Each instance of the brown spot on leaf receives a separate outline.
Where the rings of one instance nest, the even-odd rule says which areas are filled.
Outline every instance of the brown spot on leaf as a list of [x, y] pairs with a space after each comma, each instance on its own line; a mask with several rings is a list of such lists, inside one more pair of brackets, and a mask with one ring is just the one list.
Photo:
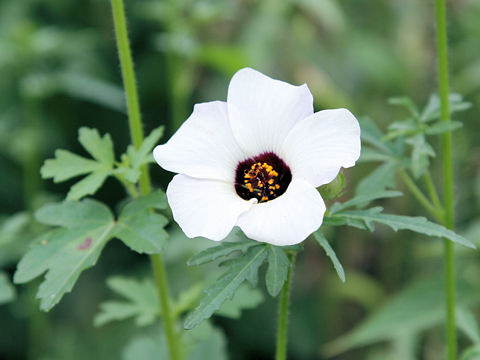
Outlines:
[[42, 245], [47, 245], [48, 241], [47, 243], [47, 240], [43, 239], [41, 242]]
[[84, 242], [80, 244], [77, 248], [77, 250], [85, 250], [89, 248], [91, 246], [92, 242], [92, 238], [88, 237], [86, 238], [85, 238]]

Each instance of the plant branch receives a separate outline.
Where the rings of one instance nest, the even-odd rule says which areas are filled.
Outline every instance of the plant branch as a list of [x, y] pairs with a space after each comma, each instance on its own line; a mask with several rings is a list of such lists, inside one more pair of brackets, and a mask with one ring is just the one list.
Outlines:
[[399, 175], [403, 182], [414, 196], [431, 215], [437, 220], [441, 222], [443, 221], [443, 209], [434, 206], [418, 187], [404, 169], [399, 169]]
[[[446, 13], [446, 4], [445, 0], [436, 0], [437, 56], [439, 89], [441, 105], [441, 121], [446, 122], [450, 122], [449, 95], [449, 80], [448, 67], [447, 44]], [[457, 356], [457, 341], [456, 330], [455, 307], [456, 288], [455, 285], [455, 255], [453, 243], [445, 239], [444, 244], [445, 287], [446, 301], [446, 327], [447, 349], [447, 360], [455, 360]], [[445, 208], [444, 225], [449, 229], [454, 229], [454, 193], [453, 170], [452, 141], [452, 136], [451, 131], [447, 131], [442, 136], [442, 149], [444, 186], [443, 193]]]
[[443, 209], [442, 210], [443, 213], [445, 211], [442, 204], [440, 200], [434, 183], [433, 182], [431, 175], [429, 171], [427, 171], [424, 175], [424, 179], [429, 195], [430, 198], [433, 203], [433, 205], [439, 209]]
[[[122, 76], [126, 94], [130, 132], [133, 144], [138, 149], [141, 145], [144, 138], [136, 84], [133, 64], [128, 37], [123, 0], [111, 0], [115, 30], [120, 61]], [[175, 327], [176, 323], [176, 319], [171, 310], [171, 307], [166, 272], [164, 262], [161, 254], [155, 254], [150, 256], [158, 293], [169, 354], [171, 360], [178, 360], [182, 359], [182, 354], [178, 339], [178, 335]], [[141, 194], [147, 194], [151, 192], [151, 185], [147, 166], [146, 165], [141, 168], [141, 173], [139, 182]]]
[[[137, 149], [141, 146], [144, 137], [136, 83], [134, 68], [130, 48], [125, 15], [123, 0], [111, 0], [117, 44], [119, 55], [122, 75], [126, 96], [128, 116], [131, 137], [133, 145]], [[148, 172], [148, 168], [145, 164], [141, 169], [141, 174], [139, 182], [142, 194], [148, 194], [151, 190], [151, 186]]]

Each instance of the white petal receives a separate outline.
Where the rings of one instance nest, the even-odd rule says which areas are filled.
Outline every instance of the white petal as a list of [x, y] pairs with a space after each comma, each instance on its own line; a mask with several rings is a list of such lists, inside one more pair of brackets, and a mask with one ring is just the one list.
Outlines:
[[236, 167], [239, 161], [245, 158], [240, 148], [233, 137], [228, 119], [227, 106], [225, 102], [215, 101], [195, 105], [193, 113], [182, 125], [166, 144], [157, 146], [154, 150], [154, 157], [157, 163], [165, 169], [172, 172], [181, 173], [198, 178], [215, 179], [233, 182]]
[[191, 238], [200, 236], [217, 241], [223, 240], [229, 233], [235, 224], [239, 215], [251, 207], [254, 201], [246, 201], [240, 198], [236, 193], [233, 185], [220, 181], [200, 179], [196, 179], [185, 175], [180, 174], [173, 177], [167, 189], [167, 197], [175, 220], [179, 225], [187, 236]]
[[285, 193], [276, 199], [268, 202], [253, 205], [250, 210], [241, 214], [238, 219], [237, 224], [249, 238], [259, 241], [281, 246], [296, 244], [304, 240], [312, 233], [318, 229], [322, 223], [325, 210], [325, 205], [318, 191], [311, 185], [307, 182], [301, 179], [293, 179]]
[[316, 187], [331, 182], [337, 175], [341, 167], [347, 168], [353, 166], [360, 155], [360, 128], [357, 120], [350, 111], [343, 109], [319, 111], [296, 125], [289, 134], [285, 141], [281, 155], [291, 168], [293, 176], [305, 178], [309, 182]]
[[233, 133], [238, 143], [248, 156], [254, 156], [268, 151], [278, 152], [284, 140], [293, 126], [313, 113], [313, 98], [306, 84], [299, 86], [294, 86], [281, 81], [272, 79], [253, 69], [246, 68], [239, 71], [233, 76], [228, 89], [228, 97], [227, 101], [229, 117]]

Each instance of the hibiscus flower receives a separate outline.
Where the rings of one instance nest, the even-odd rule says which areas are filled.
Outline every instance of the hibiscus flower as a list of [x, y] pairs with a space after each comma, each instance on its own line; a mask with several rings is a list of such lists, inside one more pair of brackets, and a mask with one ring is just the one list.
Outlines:
[[341, 167], [347, 168], [354, 165], [360, 154], [360, 130], [358, 122], [351, 112], [345, 109], [324, 110], [314, 113], [312, 95], [306, 85], [296, 86], [269, 77], [249, 67], [236, 72], [229, 84], [227, 102], [217, 101], [196, 104], [192, 114], [166, 144], [157, 146], [154, 150], [154, 157], [157, 163], [166, 170], [177, 173], [167, 187], [167, 197], [175, 220], [188, 237], [202, 236], [216, 241], [224, 239], [235, 226], [239, 226], [249, 239], [281, 246], [296, 244], [304, 240], [322, 224], [325, 208], [324, 201], [316, 188], [334, 180]]

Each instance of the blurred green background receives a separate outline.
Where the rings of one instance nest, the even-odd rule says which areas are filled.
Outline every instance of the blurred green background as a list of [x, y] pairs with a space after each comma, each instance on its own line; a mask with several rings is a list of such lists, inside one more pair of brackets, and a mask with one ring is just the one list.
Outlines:
[[[165, 139], [189, 116], [194, 103], [226, 99], [229, 78], [239, 69], [248, 65], [269, 75], [296, 84], [307, 83], [314, 96], [316, 109], [346, 107], [359, 117], [369, 115], [383, 130], [393, 121], [406, 117], [406, 111], [387, 104], [389, 96], [407, 95], [423, 106], [436, 87], [434, 1], [363, 0], [347, 1], [323, 0], [126, 0], [126, 9], [146, 132], [164, 123], [168, 129]], [[69, 186], [41, 180], [39, 170], [44, 159], [51, 158], [56, 147], [83, 153], [76, 139], [79, 126], [95, 127], [112, 135], [119, 155], [130, 142], [109, 0], [0, 0], [0, 270], [0, 282], [12, 277], [18, 261], [40, 226], [29, 222], [33, 211], [44, 202], [62, 199]], [[339, 282], [328, 258], [316, 244], [306, 243], [295, 273], [290, 320], [289, 354], [291, 359], [441, 359], [443, 350], [441, 242], [424, 239], [409, 232], [395, 233], [380, 226], [374, 234], [347, 228], [326, 232], [346, 270], [347, 284]], [[149, 276], [148, 258], [133, 253], [116, 241], [107, 245], [97, 266], [83, 274], [72, 293], [48, 314], [39, 312], [34, 296], [39, 282], [15, 287], [16, 300], [0, 306], [0, 359], [131, 359], [126, 347], [137, 334], [156, 331], [156, 327], [137, 327], [132, 320], [94, 328], [92, 320], [101, 302], [113, 296], [104, 281], [111, 275], [125, 275], [140, 278]], [[452, 0], [448, 3], [451, 87], [474, 106], [455, 117], [465, 126], [454, 134], [458, 231], [480, 246], [480, 123], [475, 115], [480, 104], [480, 0]], [[267, 296], [258, 308], [244, 311], [240, 320], [216, 317], [213, 322], [224, 330], [223, 342], [231, 359], [271, 359], [274, 349], [276, 318], [275, 300]], [[186, 267], [185, 260], [197, 250], [209, 246], [208, 242], [186, 239], [177, 231], [172, 235], [166, 252], [173, 292], [177, 294], [193, 282], [220, 271], [212, 267], [199, 270]], [[480, 287], [469, 286], [477, 281], [480, 268], [477, 252], [458, 250], [460, 286], [459, 297], [468, 303], [468, 316], [478, 311]], [[381, 203], [389, 212], [408, 215], [425, 215], [405, 190], [405, 196]], [[114, 207], [125, 195], [122, 186], [109, 179], [96, 196]], [[333, 341], [385, 307], [394, 307], [370, 327], [331, 345]], [[374, 168], [374, 164], [362, 164], [345, 172], [350, 190]], [[172, 176], [154, 165], [151, 175], [156, 185], [164, 188]], [[465, 330], [459, 339], [462, 349], [472, 342]], [[434, 162], [433, 173], [440, 174]]]

